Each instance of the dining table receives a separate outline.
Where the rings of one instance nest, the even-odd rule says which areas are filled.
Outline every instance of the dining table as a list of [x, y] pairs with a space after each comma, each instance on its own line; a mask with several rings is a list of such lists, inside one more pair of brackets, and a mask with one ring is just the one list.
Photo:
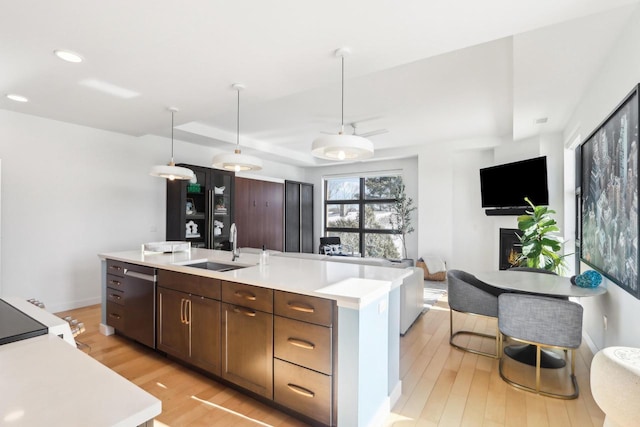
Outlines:
[[[476, 278], [489, 285], [507, 292], [514, 292], [566, 299], [570, 298], [592, 297], [607, 293], [606, 287], [601, 285], [593, 288], [584, 288], [572, 284], [569, 277], [552, 274], [538, 272], [511, 270], [496, 270], [474, 273]], [[536, 348], [531, 344], [505, 346], [504, 351], [509, 357], [532, 366], [536, 366]], [[566, 362], [554, 353], [541, 349], [541, 367], [555, 369], [564, 367]]]

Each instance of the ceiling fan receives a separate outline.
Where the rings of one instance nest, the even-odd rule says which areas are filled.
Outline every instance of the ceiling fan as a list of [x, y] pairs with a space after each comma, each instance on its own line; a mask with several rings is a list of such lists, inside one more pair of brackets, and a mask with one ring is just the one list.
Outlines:
[[[352, 130], [352, 135], [354, 135], [365, 138], [368, 137], [387, 133], [390, 131], [386, 129], [379, 129], [367, 132], [362, 133], [358, 133], [357, 131], [358, 123], [356, 122], [352, 122], [348, 124], [347, 125], [352, 127], [353, 131]], [[320, 133], [329, 134], [334, 134], [334, 132], [331, 132], [323, 131]]]

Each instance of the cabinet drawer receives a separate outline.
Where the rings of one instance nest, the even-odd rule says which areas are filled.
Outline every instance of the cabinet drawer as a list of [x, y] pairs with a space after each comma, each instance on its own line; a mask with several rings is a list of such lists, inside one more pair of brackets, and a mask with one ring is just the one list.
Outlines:
[[124, 272], [126, 267], [126, 263], [118, 261], [108, 259], [107, 262], [107, 273], [116, 276], [120, 277], [124, 277]]
[[283, 405], [326, 425], [330, 425], [332, 417], [332, 394], [331, 387], [332, 377], [282, 361], [274, 358], [274, 400]]
[[303, 295], [281, 291], [275, 291], [274, 298], [274, 313], [278, 315], [321, 325], [332, 326], [334, 301], [327, 299]]
[[228, 303], [242, 306], [269, 313], [273, 313], [273, 290], [265, 288], [232, 282], [222, 281], [222, 300]]
[[327, 327], [312, 324], [295, 320], [285, 318], [278, 316], [274, 316], [274, 357], [288, 361], [323, 373], [329, 375], [332, 373], [332, 329]]
[[124, 292], [121, 290], [111, 288], [107, 288], [107, 301], [113, 303], [120, 305], [124, 305]]
[[219, 300], [221, 295], [220, 288], [220, 280], [211, 278], [182, 273], [165, 270], [159, 270], [158, 275], [158, 285], [167, 288], [191, 294]]
[[120, 305], [107, 301], [107, 312], [106, 319], [108, 325], [113, 327], [117, 330], [124, 330], [124, 307]]
[[106, 282], [107, 287], [109, 287], [115, 289], [119, 289], [123, 290], [125, 288], [124, 283], [124, 277], [122, 277], [115, 275], [111, 274], [107, 274], [106, 279], [107, 277], [107, 284]]

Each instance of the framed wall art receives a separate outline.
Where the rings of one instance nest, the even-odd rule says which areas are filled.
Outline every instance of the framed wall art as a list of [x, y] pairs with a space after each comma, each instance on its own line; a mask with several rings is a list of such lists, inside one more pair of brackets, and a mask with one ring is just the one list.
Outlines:
[[638, 269], [639, 265], [638, 248], [638, 125], [639, 104], [638, 86], [637, 86], [587, 139], [581, 146], [581, 192], [580, 257], [583, 262], [599, 271], [606, 277], [639, 299], [640, 293], [638, 283]]

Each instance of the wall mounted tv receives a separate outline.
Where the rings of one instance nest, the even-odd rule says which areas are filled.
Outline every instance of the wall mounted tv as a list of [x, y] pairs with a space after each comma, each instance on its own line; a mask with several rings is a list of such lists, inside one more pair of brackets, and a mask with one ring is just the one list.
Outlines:
[[547, 166], [546, 156], [480, 169], [481, 199], [483, 208], [519, 208], [528, 206], [524, 200], [526, 196], [536, 205], [548, 205], [549, 199], [548, 193]]

